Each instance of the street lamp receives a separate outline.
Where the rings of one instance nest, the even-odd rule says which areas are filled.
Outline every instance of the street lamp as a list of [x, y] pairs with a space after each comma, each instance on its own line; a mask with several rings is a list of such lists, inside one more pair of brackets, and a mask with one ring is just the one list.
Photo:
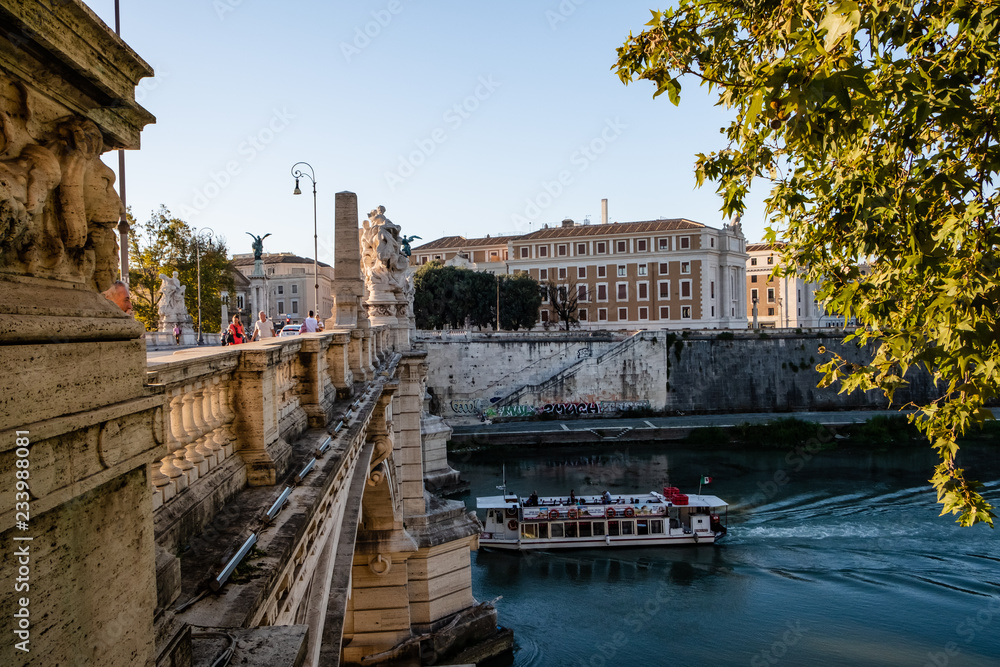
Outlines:
[[[291, 172], [295, 180], [295, 187], [292, 195], [302, 195], [299, 185], [299, 179], [305, 177], [309, 178], [312, 183], [313, 202], [314, 214], [314, 293], [315, 311], [317, 320], [320, 316], [319, 288], [318, 277], [318, 238], [317, 219], [316, 196], [316, 182], [313, 168], [309, 163], [303, 162], [299, 162], [292, 166]], [[308, 173], [298, 169], [299, 165], [303, 165], [309, 169]]]
[[758, 326], [758, 304], [759, 300], [757, 296], [752, 296], [753, 311], [752, 309], [753, 317], [753, 324], [752, 328], [757, 330]]
[[197, 276], [197, 292], [198, 314], [198, 345], [203, 345], [202, 326], [201, 297], [201, 282], [200, 259], [200, 248], [201, 234], [207, 230], [210, 239], [214, 234], [213, 228], [207, 228], [196, 229], [193, 237], [195, 242], [196, 252]]

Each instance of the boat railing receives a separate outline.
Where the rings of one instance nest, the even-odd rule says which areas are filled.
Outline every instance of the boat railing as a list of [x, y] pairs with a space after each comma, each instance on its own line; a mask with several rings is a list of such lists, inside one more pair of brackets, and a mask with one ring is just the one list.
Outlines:
[[651, 516], [666, 516], [669, 505], [652, 503], [646, 504], [627, 504], [592, 504], [570, 505], [546, 505], [523, 507], [522, 519], [528, 520], [602, 519], [609, 518], [629, 518]]

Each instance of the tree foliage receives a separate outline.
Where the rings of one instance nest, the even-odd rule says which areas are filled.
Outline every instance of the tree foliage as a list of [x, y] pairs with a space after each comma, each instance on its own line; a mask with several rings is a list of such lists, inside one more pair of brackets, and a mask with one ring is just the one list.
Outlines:
[[198, 326], [198, 257], [200, 253], [201, 279], [202, 331], [214, 332], [221, 330], [221, 291], [234, 289], [225, 241], [204, 233], [199, 234], [200, 242], [196, 244], [194, 236], [196, 230], [183, 221], [174, 217], [166, 207], [162, 206], [144, 223], [136, 222], [129, 210], [128, 217], [131, 228], [129, 239], [129, 282], [135, 316], [149, 330], [156, 330], [158, 326], [160, 274], [171, 275], [176, 269], [181, 284], [186, 286], [185, 305], [194, 322], [196, 331]]
[[[872, 363], [854, 366], [837, 357], [821, 366], [825, 383], [841, 382], [842, 391], [879, 388], [891, 398], [910, 368], [923, 367], [935, 376], [941, 395], [920, 407], [914, 420], [941, 456], [932, 478], [943, 513], [958, 514], [959, 524], [993, 523], [993, 509], [957, 463], [958, 436], [992, 416], [986, 405], [997, 398], [1000, 368], [997, 328], [1000, 279], [997, 173], [1000, 168], [1000, 68], [1000, 4], [995, 0], [940, 2], [905, 0], [845, 1], [679, 0], [677, 8], [655, 13], [643, 33], [630, 37], [618, 51], [617, 72], [623, 82], [646, 78], [678, 105], [682, 78], [705, 84], [736, 117], [723, 131], [729, 142], [726, 148], [696, 157], [696, 181], [715, 180], [727, 216], [743, 213], [745, 196], [755, 180], [770, 182], [768, 241], [783, 240], [786, 268], [822, 285], [819, 295], [828, 311], [860, 322], [850, 339], [875, 344]], [[862, 260], [871, 264], [867, 276], [858, 271]]]
[[495, 328], [498, 284], [501, 309], [501, 326], [505, 329], [530, 328], [535, 322], [540, 301], [538, 283], [526, 275], [496, 277], [490, 274], [444, 265], [439, 261], [433, 261], [421, 266], [414, 275], [414, 309], [417, 327], [422, 329], [459, 328], [464, 327], [467, 319], [471, 326]]

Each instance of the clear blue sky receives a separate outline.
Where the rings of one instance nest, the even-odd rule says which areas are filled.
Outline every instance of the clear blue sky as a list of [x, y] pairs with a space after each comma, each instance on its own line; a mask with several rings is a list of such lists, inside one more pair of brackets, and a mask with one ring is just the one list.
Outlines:
[[[302, 182], [303, 196], [293, 197], [292, 164], [310, 162], [317, 176], [320, 260], [332, 262], [334, 193], [356, 191], [362, 215], [381, 204], [391, 220], [427, 241], [443, 236], [523, 233], [566, 218], [600, 220], [600, 199], [609, 198], [610, 218], [621, 222], [683, 216], [718, 228], [723, 222], [713, 184], [695, 190], [694, 155], [721, 147], [727, 116], [694, 81], [686, 85], [680, 108], [652, 95], [653, 85], [643, 81], [625, 87], [611, 69], [619, 45], [649, 19], [649, 0], [557, 0], [501, 2], [385, 0], [275, 3], [258, 0], [180, 0], [156, 2], [121, 1], [122, 36], [157, 72], [140, 84], [136, 97], [158, 120], [143, 131], [141, 151], [127, 152], [127, 202], [141, 221], [162, 204], [194, 226], [211, 228], [228, 239], [231, 252], [250, 252], [250, 240], [243, 232], [272, 233], [264, 249], [313, 256], [311, 185]], [[742, 222], [749, 241], [760, 240], [764, 229], [761, 187]], [[89, 0], [90, 7], [113, 28], [113, 0]], [[117, 156], [108, 154], [105, 161], [117, 170]]]

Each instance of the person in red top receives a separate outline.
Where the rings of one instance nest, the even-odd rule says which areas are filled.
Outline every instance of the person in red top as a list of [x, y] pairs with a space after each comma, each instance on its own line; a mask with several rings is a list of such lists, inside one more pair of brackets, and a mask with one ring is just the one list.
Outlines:
[[232, 323], [229, 325], [228, 330], [230, 332], [232, 340], [232, 344], [241, 344], [245, 342], [245, 332], [238, 315], [234, 315], [232, 319]]

